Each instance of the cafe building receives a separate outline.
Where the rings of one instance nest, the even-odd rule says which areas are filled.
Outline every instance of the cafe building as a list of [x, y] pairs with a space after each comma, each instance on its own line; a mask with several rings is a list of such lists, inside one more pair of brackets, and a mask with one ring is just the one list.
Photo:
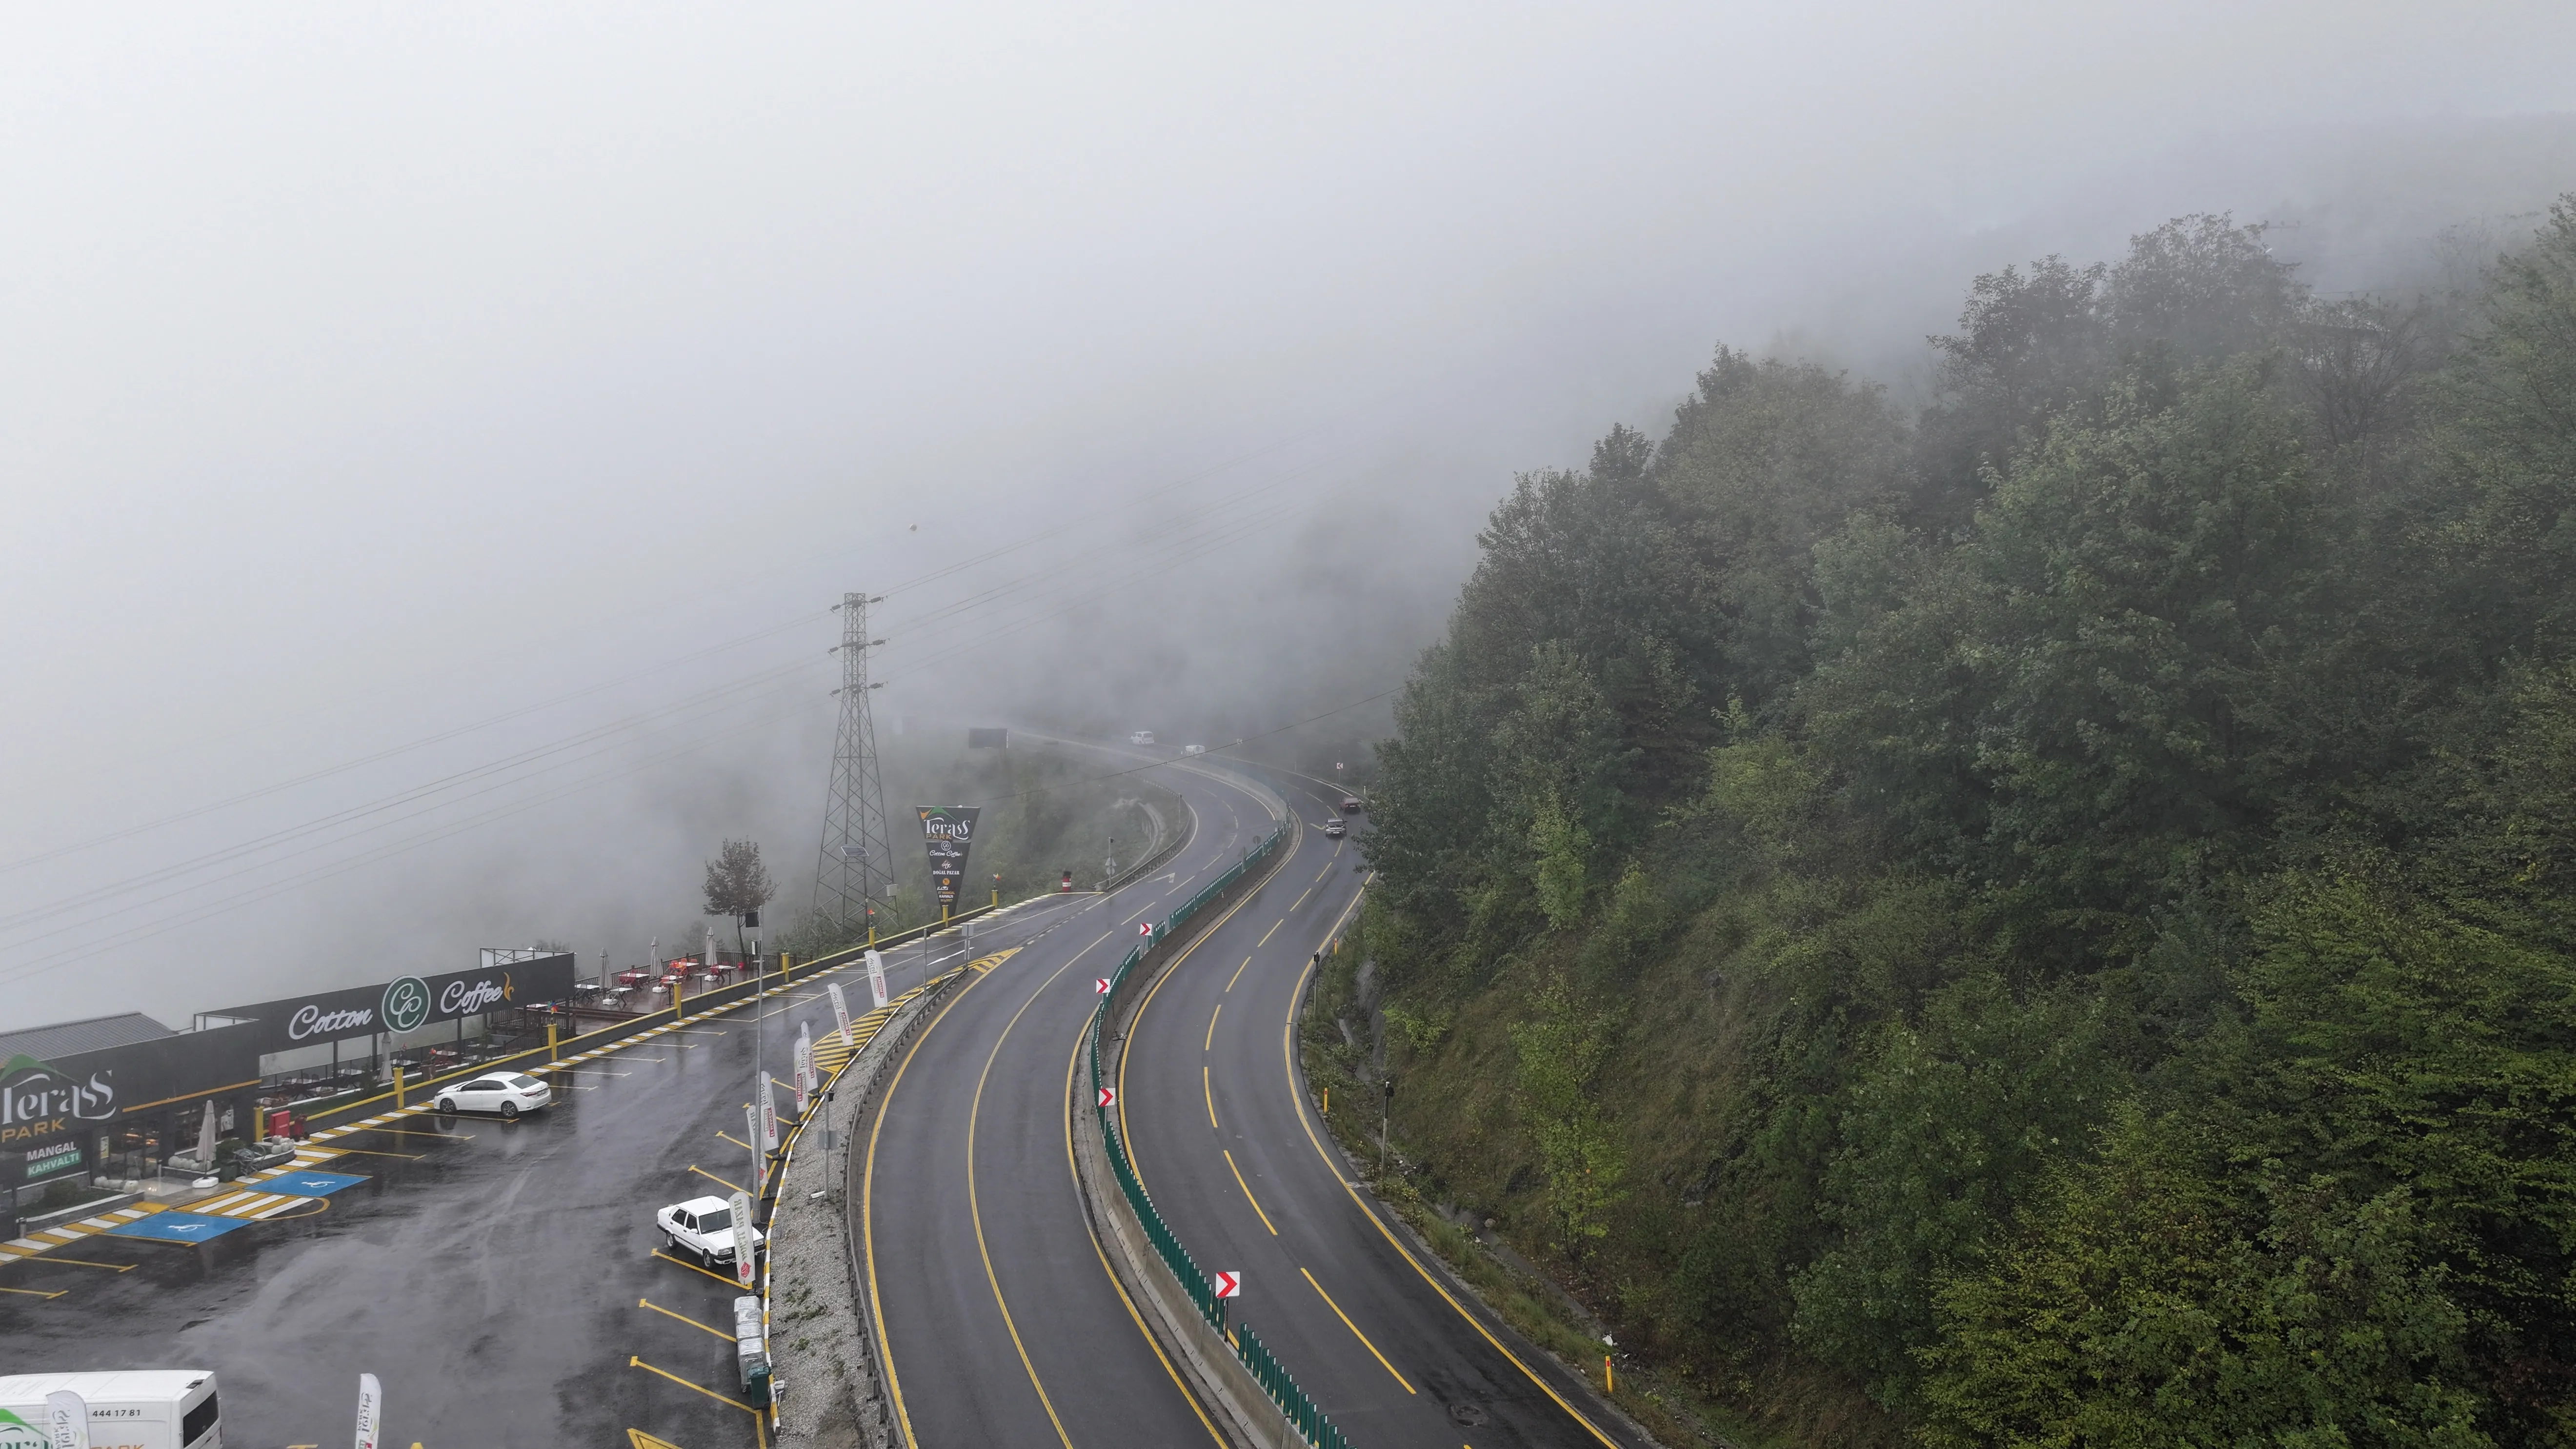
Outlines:
[[218, 1134], [230, 1135], [250, 1120], [260, 1080], [254, 1033], [238, 1026], [179, 1032], [142, 1013], [126, 1013], [0, 1033], [0, 1227], [14, 1238], [18, 1220], [38, 1213], [47, 1201], [75, 1200], [86, 1192], [122, 1187], [156, 1173], [172, 1153], [193, 1147], [207, 1102], [215, 1104]]

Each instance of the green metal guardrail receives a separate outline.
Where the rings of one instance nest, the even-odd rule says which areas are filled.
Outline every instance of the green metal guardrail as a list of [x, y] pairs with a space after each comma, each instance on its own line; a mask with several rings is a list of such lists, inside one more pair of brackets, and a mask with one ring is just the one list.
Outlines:
[[[1134, 947], [1112, 972], [1109, 990], [1095, 1007], [1089, 1034], [1089, 1060], [1094, 1102], [1115, 1178], [1154, 1248], [1207, 1323], [1226, 1338], [1249, 1373], [1314, 1449], [1352, 1449], [1347, 1440], [1247, 1324], [1228, 1332], [1226, 1300], [1217, 1297], [1213, 1282], [1196, 1264], [1150, 1200], [1136, 1174], [1120, 1134], [1115, 1110], [1098, 1105], [1102, 1083], [1101, 1036], [1111, 1008], [1135, 967], [1143, 960], [1151, 942]], [[1224, 891], [1281, 846], [1289, 828], [1283, 825], [1155, 928], [1152, 941], [1161, 941], [1219, 898]]]

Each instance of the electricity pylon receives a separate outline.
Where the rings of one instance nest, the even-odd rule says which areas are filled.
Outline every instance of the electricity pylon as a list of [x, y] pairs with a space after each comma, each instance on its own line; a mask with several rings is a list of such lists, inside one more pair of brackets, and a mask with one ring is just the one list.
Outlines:
[[849, 592], [838, 607], [844, 618], [844, 638], [838, 649], [844, 668], [840, 714], [816, 880], [814, 908], [855, 932], [872, 927], [871, 908], [883, 900], [894, 864], [884, 826], [885, 815], [869, 696], [878, 685], [868, 678], [869, 648], [886, 642], [868, 635], [867, 606], [883, 600]]

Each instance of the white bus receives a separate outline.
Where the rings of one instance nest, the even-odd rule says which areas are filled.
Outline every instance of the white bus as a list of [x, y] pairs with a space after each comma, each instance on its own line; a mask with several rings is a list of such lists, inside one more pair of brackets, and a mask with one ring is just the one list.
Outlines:
[[0, 1449], [50, 1449], [46, 1398], [65, 1389], [81, 1396], [88, 1409], [88, 1441], [92, 1449], [220, 1449], [222, 1441], [215, 1374], [206, 1370], [142, 1370], [130, 1371], [48, 1373], [0, 1377]]

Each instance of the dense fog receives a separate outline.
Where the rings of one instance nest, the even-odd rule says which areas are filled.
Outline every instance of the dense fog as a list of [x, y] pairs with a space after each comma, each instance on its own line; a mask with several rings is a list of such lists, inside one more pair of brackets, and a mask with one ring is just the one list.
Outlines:
[[1917, 403], [1966, 276], [2054, 252], [2088, 260], [2185, 211], [2252, 220], [2318, 293], [2435, 291], [2468, 280], [2576, 177], [2576, 22], [2560, 6], [2206, 5], [2098, 14], [2019, 5], [1739, 7], [974, 10], [889, 20], [816, 7], [719, 16], [625, 8], [273, 14], [23, 12], [0, 24], [1, 439], [0, 639], [14, 704], [0, 720], [0, 971], [17, 1025], [136, 1008], [165, 1018], [296, 989], [469, 964], [475, 947], [552, 940], [624, 961], [692, 918], [700, 865], [726, 836], [763, 841], [793, 909], [809, 897], [831, 746], [841, 593], [879, 593], [876, 713], [898, 808], [973, 723], [1252, 746], [1306, 764], [1386, 732], [1392, 691], [1444, 626], [1488, 513], [1522, 470], [1581, 465], [1612, 422], [1661, 433], [1718, 343], [1850, 369]]

